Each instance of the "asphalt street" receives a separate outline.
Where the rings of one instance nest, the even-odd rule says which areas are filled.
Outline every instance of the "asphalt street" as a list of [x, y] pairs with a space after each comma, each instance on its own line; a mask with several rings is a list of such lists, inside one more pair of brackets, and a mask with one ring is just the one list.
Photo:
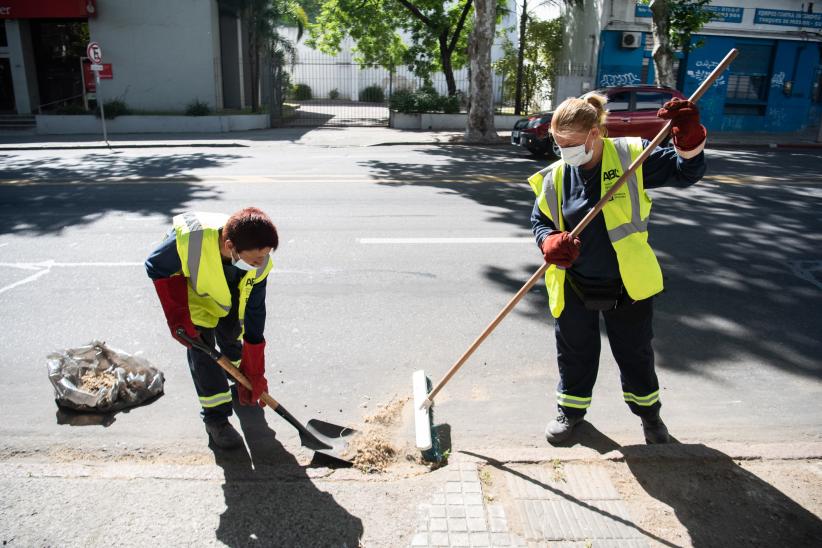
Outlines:
[[[378, 404], [409, 395], [411, 371], [423, 367], [436, 382], [540, 263], [527, 223], [533, 196], [524, 178], [544, 164], [507, 147], [417, 146], [322, 148], [283, 144], [271, 148], [153, 149], [6, 153], [1, 159], [5, 181], [0, 188], [0, 296], [5, 311], [0, 335], [4, 384], [2, 438], [24, 444], [27, 440], [97, 437], [100, 433], [58, 426], [43, 361], [48, 352], [100, 339], [129, 352], [140, 352], [168, 376], [167, 396], [103, 431], [106, 438], [121, 441], [121, 428], [147, 443], [200, 437], [196, 401], [180, 347], [169, 337], [142, 261], [168, 228], [171, 216], [186, 209], [230, 212], [251, 203], [268, 211], [278, 226], [282, 240], [268, 292], [267, 353], [271, 391], [299, 416], [355, 423]], [[822, 191], [816, 151], [710, 151], [708, 177], [690, 190], [656, 190], [650, 238], [664, 268], [666, 292], [657, 299], [655, 343], [665, 416], [678, 439], [753, 441], [819, 439], [822, 306], [822, 221], [818, 214]], [[541, 446], [543, 424], [551, 414], [556, 372], [552, 327], [543, 287], [537, 287], [483, 345], [447, 388], [437, 406], [438, 418], [452, 424], [456, 446], [474, 448], [489, 446]], [[639, 439], [639, 427], [620, 400], [617, 368], [603, 339], [603, 358], [590, 421], [616, 438]]]
[[[381, 404], [411, 396], [411, 372], [422, 367], [436, 382], [541, 263], [528, 223], [534, 197], [525, 178], [546, 164], [509, 147], [431, 146], [327, 147], [282, 142], [253, 147], [8, 151], [0, 155], [0, 326], [2, 397], [0, 401], [0, 447], [4, 454], [59, 454], [72, 452], [198, 455], [207, 449], [183, 349], [169, 336], [157, 298], [141, 263], [169, 227], [172, 215], [189, 210], [230, 212], [251, 204], [267, 210], [279, 228], [281, 241], [268, 287], [267, 368], [271, 393], [297, 417], [357, 425]], [[654, 189], [651, 240], [663, 267], [666, 290], [656, 301], [655, 345], [665, 419], [674, 437], [686, 443], [778, 444], [822, 441], [822, 313], [822, 186], [818, 149], [710, 149], [707, 178], [689, 190]], [[541, 283], [521, 302], [449, 384], [436, 403], [436, 418], [451, 426], [454, 449], [481, 454], [503, 449], [511, 454], [545, 446], [542, 430], [553, 414], [557, 376], [553, 328]], [[105, 426], [71, 426], [56, 410], [44, 363], [48, 353], [96, 340], [147, 359], [166, 373], [165, 395], [150, 405], [117, 415]], [[618, 370], [603, 337], [601, 368], [588, 421], [618, 444], [642, 443], [641, 427], [622, 401]], [[271, 412], [261, 415], [287, 452], [300, 454], [294, 431]]]

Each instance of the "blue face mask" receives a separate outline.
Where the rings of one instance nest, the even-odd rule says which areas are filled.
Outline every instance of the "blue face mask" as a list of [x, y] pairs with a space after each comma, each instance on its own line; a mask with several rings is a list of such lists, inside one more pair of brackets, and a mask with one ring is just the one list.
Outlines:
[[232, 265], [242, 270], [247, 271], [255, 270], [257, 268], [251, 265], [250, 265], [240, 258], [238, 253], [238, 257], [235, 261], [233, 250], [231, 254], [231, 259]]

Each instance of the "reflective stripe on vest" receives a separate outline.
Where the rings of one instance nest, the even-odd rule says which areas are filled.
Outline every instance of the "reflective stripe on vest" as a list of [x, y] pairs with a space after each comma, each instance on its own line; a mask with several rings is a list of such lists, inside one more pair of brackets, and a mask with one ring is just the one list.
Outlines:
[[[615, 249], [622, 281], [630, 297], [635, 300], [645, 299], [661, 291], [663, 287], [661, 270], [654, 254], [647, 242], [647, 230], [652, 200], [644, 192], [641, 165], [603, 208], [602, 213], [611, 244]], [[559, 161], [529, 178], [529, 183], [537, 196], [539, 209], [561, 230], [565, 230], [562, 209], [562, 187], [564, 179], [564, 163]], [[605, 194], [642, 151], [642, 143], [640, 138], [604, 138], [601, 175], [601, 196]], [[552, 265], [547, 270], [545, 276], [549, 297], [549, 307], [554, 317], [559, 317], [564, 308], [565, 270]]]
[[[230, 293], [228, 295], [228, 300], [224, 302], [219, 301], [225, 298], [225, 294], [218, 297], [203, 291], [198, 283], [200, 275], [200, 266], [203, 254], [203, 242], [206, 232], [200, 219], [197, 213], [192, 212], [188, 212], [180, 215], [188, 230], [188, 245], [186, 257], [186, 262], [188, 269], [190, 286], [195, 293], [200, 297], [212, 297], [213, 301], [227, 314], [231, 310]], [[224, 224], [224, 219], [228, 218], [222, 215], [223, 219], [210, 219], [219, 223], [218, 228]]]

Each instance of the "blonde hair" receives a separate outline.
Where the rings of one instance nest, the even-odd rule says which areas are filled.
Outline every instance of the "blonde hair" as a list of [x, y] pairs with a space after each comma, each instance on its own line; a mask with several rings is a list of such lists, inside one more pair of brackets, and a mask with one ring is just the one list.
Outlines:
[[606, 135], [605, 121], [608, 114], [604, 107], [607, 101], [606, 97], [595, 93], [587, 96], [583, 99], [575, 98], [568, 98], [559, 105], [553, 115], [551, 122], [551, 131], [571, 132], [586, 131], [598, 126], [602, 135]]

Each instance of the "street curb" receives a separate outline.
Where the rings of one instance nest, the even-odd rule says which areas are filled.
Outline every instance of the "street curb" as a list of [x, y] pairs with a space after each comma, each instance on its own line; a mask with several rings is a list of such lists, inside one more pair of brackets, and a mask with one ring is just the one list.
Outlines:
[[459, 141], [461, 142], [443, 141], [413, 141], [409, 142], [390, 142], [378, 143], [364, 146], [371, 147], [394, 146], [401, 146], [406, 145], [410, 146], [431, 145], [465, 146], [513, 146], [509, 142], [503, 141], [496, 143], [474, 142], [467, 142]]
[[506, 449], [485, 449], [463, 448], [454, 450], [464, 458], [470, 458], [486, 462], [498, 462], [512, 464], [535, 464], [558, 460], [563, 462], [580, 461], [610, 461], [619, 462], [627, 460], [716, 460], [729, 458], [736, 460], [822, 460], [822, 442], [806, 442], [788, 443], [780, 442], [759, 444], [716, 442], [709, 441], [703, 442], [684, 441], [666, 445], [624, 445], [617, 447], [604, 447], [597, 449], [584, 446]]
[[776, 148], [787, 149], [802, 149], [806, 148], [813, 149], [822, 148], [822, 143], [743, 143], [710, 143], [705, 149], [743, 148], [747, 149], [754, 148], [768, 148], [772, 149]]
[[109, 146], [103, 145], [59, 145], [6, 147], [0, 146], [0, 151], [25, 151], [58, 150], [115, 149], [160, 148], [193, 148], [197, 147], [212, 148], [230, 148], [234, 147], [247, 148], [247, 145], [236, 143], [181, 143], [155, 142], [147, 144], [113, 144]]

